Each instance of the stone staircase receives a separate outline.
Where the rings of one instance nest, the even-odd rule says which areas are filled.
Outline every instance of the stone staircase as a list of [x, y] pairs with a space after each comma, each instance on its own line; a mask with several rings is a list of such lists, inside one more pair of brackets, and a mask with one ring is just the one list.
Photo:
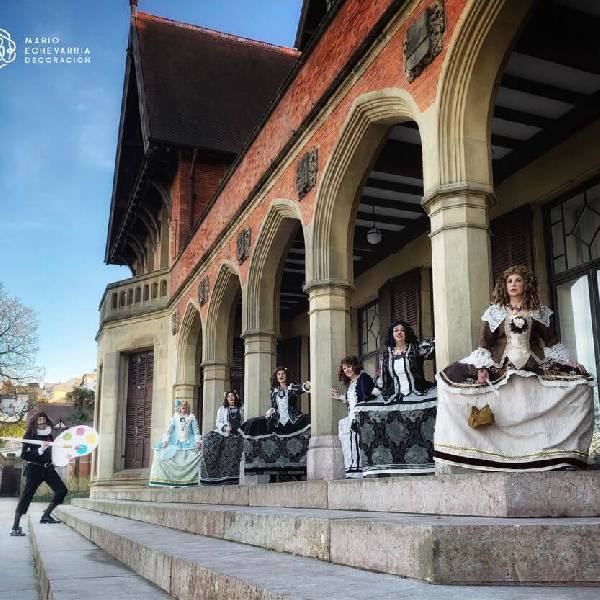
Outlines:
[[75, 500], [72, 506], [58, 508], [57, 513], [66, 524], [120, 562], [173, 597], [185, 600], [200, 598], [367, 598], [495, 598], [599, 599], [600, 595], [600, 472], [551, 472], [526, 474], [500, 473], [392, 478], [376, 480], [320, 481], [244, 486], [229, 486], [174, 490], [150, 488], [94, 490], [92, 498]]

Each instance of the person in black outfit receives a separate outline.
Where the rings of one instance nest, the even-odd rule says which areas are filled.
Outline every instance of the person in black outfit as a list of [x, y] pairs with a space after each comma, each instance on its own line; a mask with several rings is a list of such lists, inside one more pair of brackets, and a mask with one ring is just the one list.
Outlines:
[[[42, 516], [39, 523], [59, 523], [51, 515], [52, 510], [63, 501], [69, 491], [56, 471], [52, 462], [51, 447], [46, 444], [42, 445], [30, 444], [24, 442], [21, 457], [26, 463], [24, 474], [26, 481], [24, 489], [16, 509], [14, 522], [10, 535], [15, 536], [25, 536], [20, 525], [20, 520], [22, 515], [26, 514], [34, 494], [42, 482], [46, 482], [55, 494]], [[52, 442], [54, 438], [51, 433], [52, 425], [45, 412], [37, 412], [30, 418], [23, 439], [37, 440], [45, 442]]]
[[243, 425], [244, 433], [249, 436], [263, 435], [274, 433], [281, 435], [288, 435], [304, 429], [310, 425], [310, 416], [300, 411], [300, 395], [304, 393], [310, 393], [310, 382], [306, 381], [302, 385], [288, 382], [288, 369], [282, 366], [276, 368], [271, 378], [270, 406], [264, 417], [251, 418]]

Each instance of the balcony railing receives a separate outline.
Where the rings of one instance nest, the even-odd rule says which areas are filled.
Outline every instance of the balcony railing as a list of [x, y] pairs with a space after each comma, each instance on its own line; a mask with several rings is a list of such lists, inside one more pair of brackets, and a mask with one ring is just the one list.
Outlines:
[[100, 303], [100, 326], [107, 322], [144, 314], [165, 308], [169, 298], [170, 279], [168, 268], [144, 275], [112, 283], [107, 286]]

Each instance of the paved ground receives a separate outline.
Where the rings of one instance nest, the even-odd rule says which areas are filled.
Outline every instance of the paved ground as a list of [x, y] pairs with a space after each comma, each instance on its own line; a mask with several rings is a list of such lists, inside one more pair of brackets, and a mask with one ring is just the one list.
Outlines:
[[[33, 558], [31, 543], [29, 535], [25, 537], [11, 537], [9, 533], [12, 525], [17, 498], [8, 499], [2, 498], [0, 502], [0, 600], [39, 600], [39, 593]], [[29, 534], [28, 529], [27, 518], [23, 517], [21, 523], [25, 532]], [[32, 504], [32, 509], [39, 512], [36, 506]]]

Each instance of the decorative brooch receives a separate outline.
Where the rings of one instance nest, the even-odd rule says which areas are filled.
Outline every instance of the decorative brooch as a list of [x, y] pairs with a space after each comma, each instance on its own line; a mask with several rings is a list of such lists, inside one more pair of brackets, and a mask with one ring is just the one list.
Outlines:
[[526, 318], [522, 316], [516, 316], [512, 318], [510, 324], [511, 331], [514, 333], [518, 333], [520, 334], [525, 332], [528, 328], [528, 323]]

